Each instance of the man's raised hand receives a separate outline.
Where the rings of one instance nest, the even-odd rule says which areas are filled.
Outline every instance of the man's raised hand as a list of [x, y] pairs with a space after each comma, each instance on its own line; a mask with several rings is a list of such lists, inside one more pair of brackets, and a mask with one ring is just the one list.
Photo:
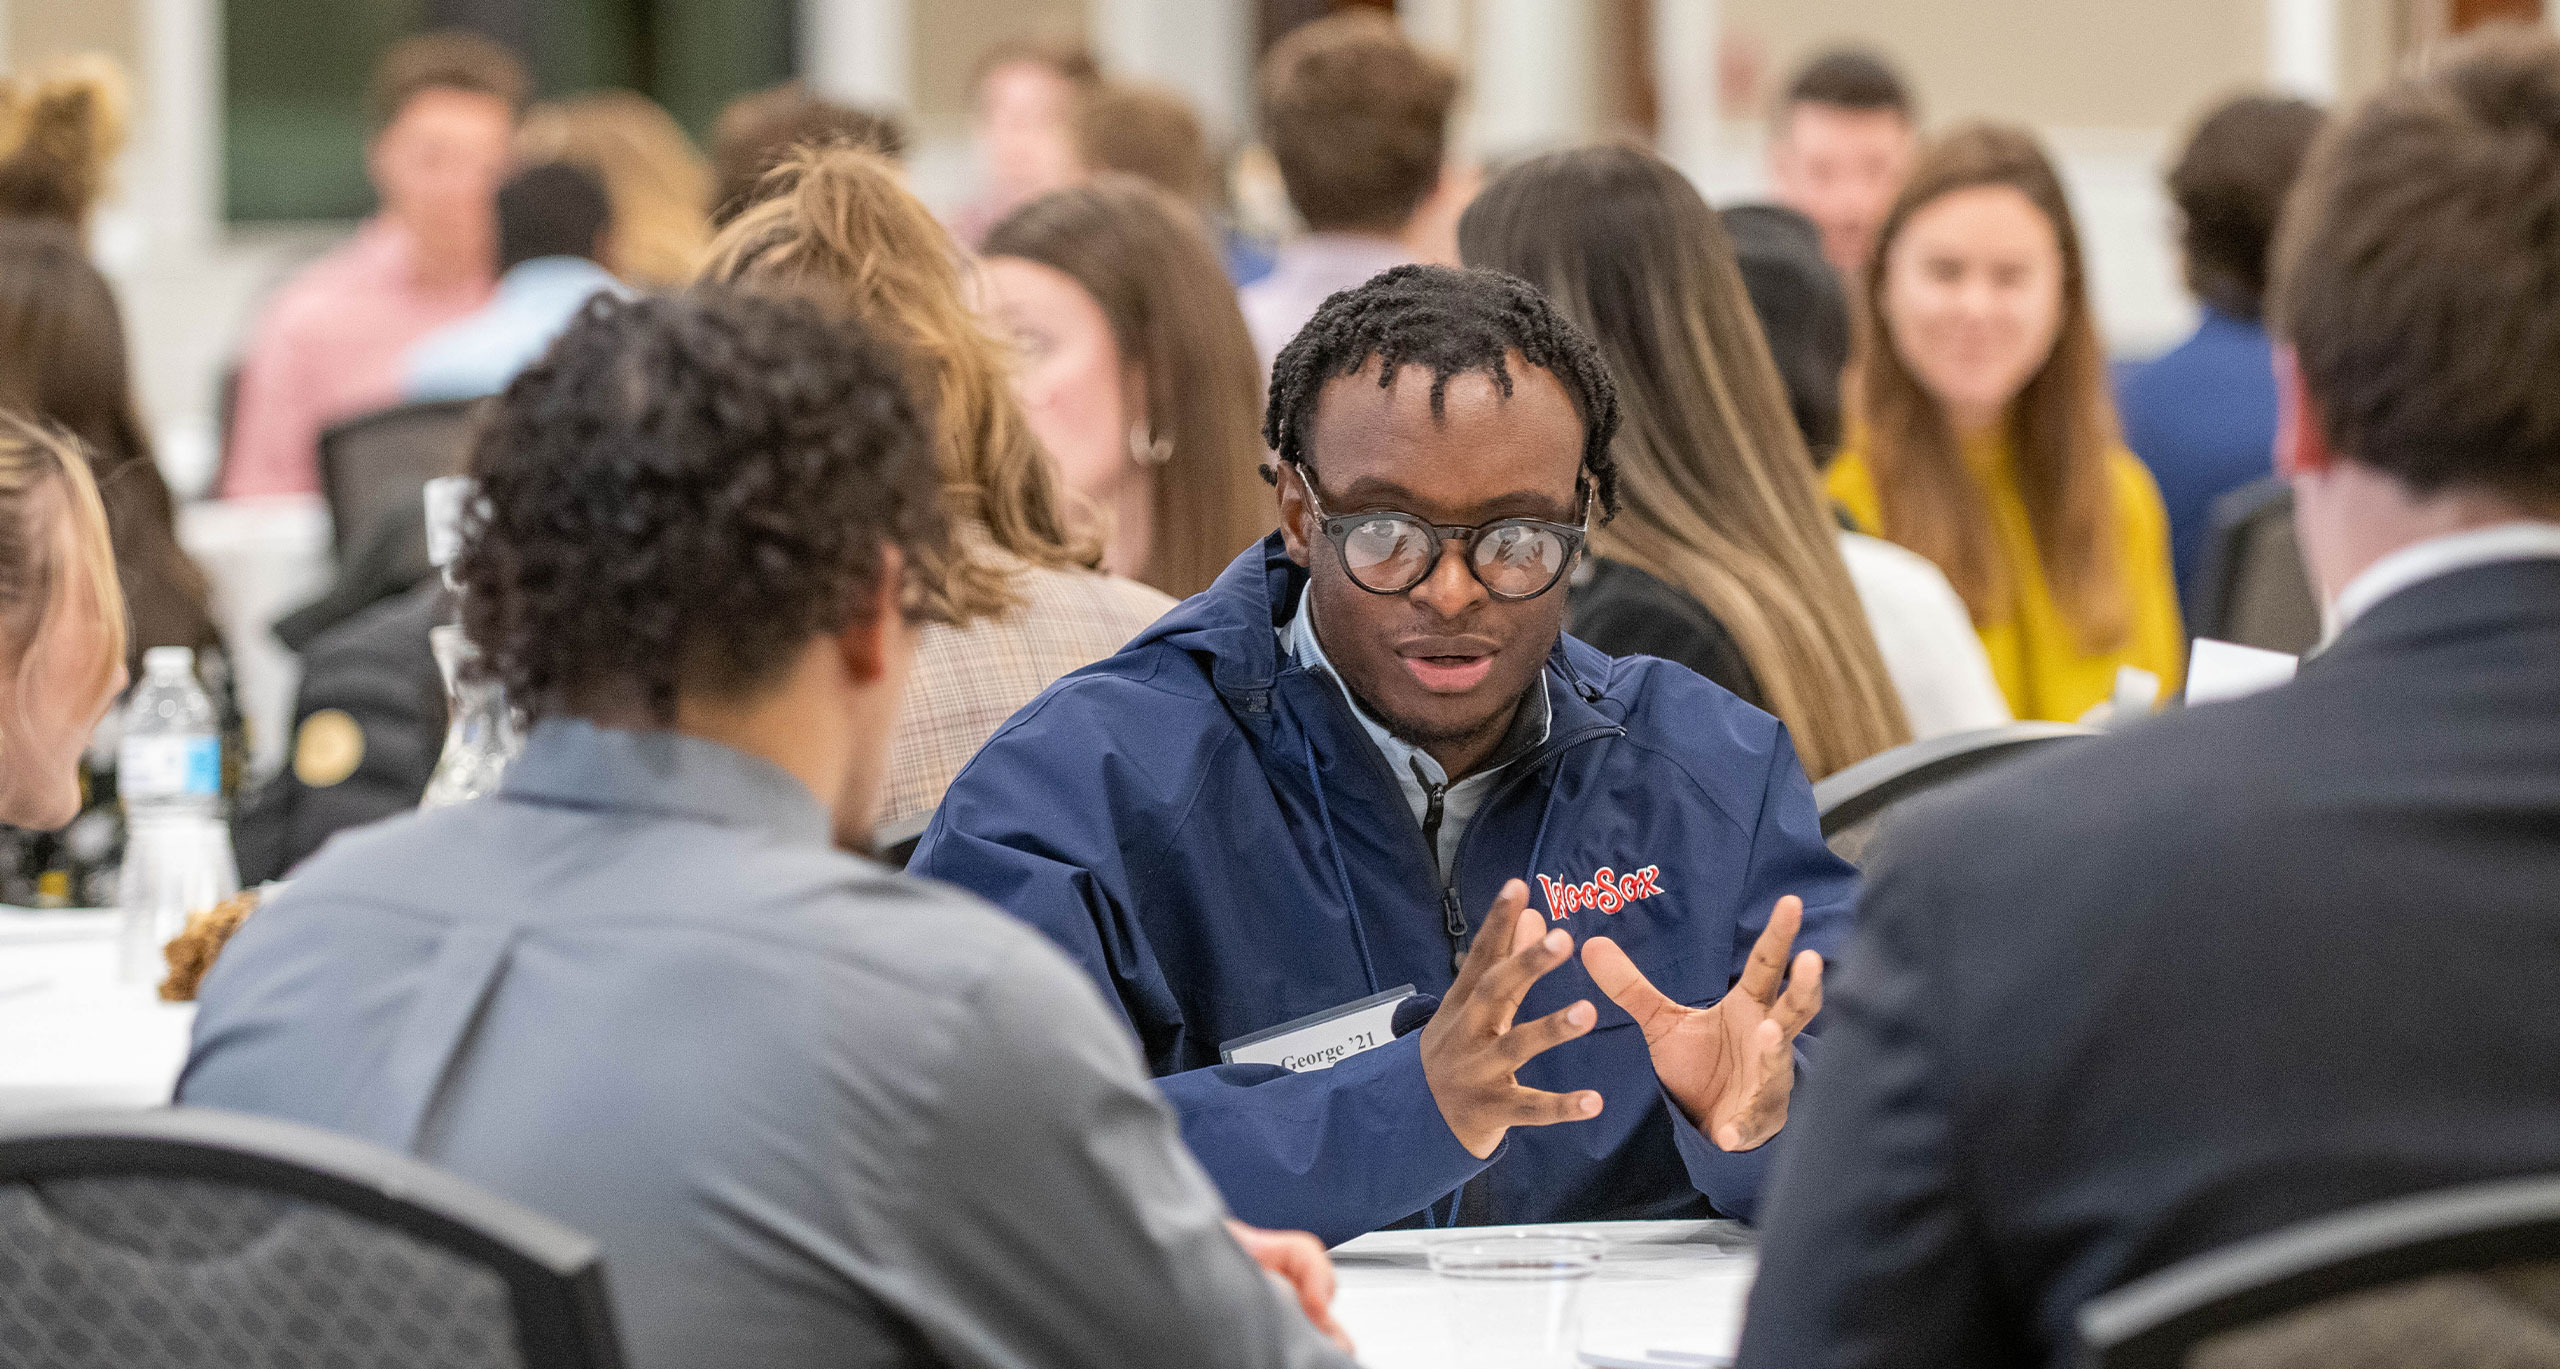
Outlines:
[[1453, 1134], [1472, 1155], [1489, 1158], [1510, 1128], [1583, 1120], [1599, 1115], [1603, 1101], [1596, 1091], [1553, 1093], [1518, 1085], [1514, 1072], [1538, 1054], [1591, 1030], [1597, 1011], [1587, 999], [1525, 1024], [1514, 1024], [1518, 1008], [1532, 984], [1571, 956], [1571, 937], [1561, 930], [1540, 933], [1545, 919], [1529, 909], [1527, 884], [1515, 878], [1501, 888], [1448, 994], [1420, 1036], [1420, 1053], [1427, 1084]]
[[1592, 937], [1583, 947], [1583, 964], [1601, 989], [1639, 1024], [1665, 1088], [1691, 1120], [1721, 1149], [1739, 1152], [1760, 1146], [1784, 1126], [1793, 1082], [1792, 1041], [1821, 1009], [1822, 957], [1809, 950], [1795, 956], [1791, 975], [1787, 963], [1803, 917], [1801, 900], [1789, 895], [1779, 900], [1731, 991], [1711, 1009], [1690, 1008], [1657, 991], [1613, 940]]

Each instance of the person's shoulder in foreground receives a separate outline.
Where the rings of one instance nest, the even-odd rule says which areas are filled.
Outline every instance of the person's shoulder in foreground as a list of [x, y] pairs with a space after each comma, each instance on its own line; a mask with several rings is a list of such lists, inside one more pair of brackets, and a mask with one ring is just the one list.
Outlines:
[[2278, 391], [2293, 415], [2278, 444], [2308, 562], [2341, 631], [2288, 685], [2002, 768], [1885, 833], [1811, 1087], [1777, 1178], [1741, 1359], [1745, 1365], [2060, 1364], [2072, 1360], [2077, 1313], [2093, 1296], [2229, 1243], [2384, 1198], [2560, 1168], [2560, 1022], [2548, 1009], [2560, 809], [2560, 464], [2543, 434], [2560, 430], [2560, 392], [2513, 378], [2560, 374], [2545, 228], [2560, 199], [2560, 40], [2510, 33], [2477, 39], [2373, 97], [2322, 141], [2289, 210], [2275, 305]]

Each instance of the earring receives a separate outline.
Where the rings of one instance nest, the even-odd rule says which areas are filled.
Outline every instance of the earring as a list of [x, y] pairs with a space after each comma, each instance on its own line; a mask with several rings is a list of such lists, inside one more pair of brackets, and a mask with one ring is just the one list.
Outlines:
[[1132, 460], [1144, 467], [1160, 467], [1169, 462], [1173, 453], [1173, 445], [1169, 438], [1152, 437], [1144, 421], [1140, 420], [1132, 423], [1128, 437], [1128, 449]]

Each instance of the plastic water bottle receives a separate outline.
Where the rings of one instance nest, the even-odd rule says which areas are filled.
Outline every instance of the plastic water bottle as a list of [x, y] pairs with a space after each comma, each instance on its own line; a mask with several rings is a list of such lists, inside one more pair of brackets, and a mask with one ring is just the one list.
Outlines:
[[238, 876], [223, 810], [219, 718], [212, 701], [194, 677], [194, 652], [186, 647], [154, 647], [144, 654], [144, 676], [123, 713], [116, 780], [127, 823], [126, 848], [118, 879], [118, 900], [123, 913], [122, 975], [129, 982], [156, 981], [163, 962], [161, 948], [182, 929], [188, 913], [209, 907], [237, 892]]

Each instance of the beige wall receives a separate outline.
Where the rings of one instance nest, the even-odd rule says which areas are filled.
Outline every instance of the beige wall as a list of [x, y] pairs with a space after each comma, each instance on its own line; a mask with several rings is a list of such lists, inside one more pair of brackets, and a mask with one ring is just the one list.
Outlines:
[[1083, 38], [1087, 32], [1088, 0], [918, 0], [914, 8], [914, 98], [910, 116], [926, 137], [964, 133], [970, 106], [969, 78], [980, 54], [995, 41], [1025, 38]]
[[2047, 126], [2152, 129], [2179, 126], [2210, 100], [2262, 82], [2267, 63], [2266, 11], [2262, 0], [1969, 0], [1912, 4], [1910, 0], [1721, 0], [1727, 32], [1757, 43], [1764, 58], [1760, 95], [1765, 98], [1810, 53], [1844, 39], [1871, 43], [1901, 64], [1916, 87], [1927, 120], [1936, 126], [1972, 116], [2014, 119]]
[[0, 34], [0, 47], [12, 69], [70, 53], [104, 51], [133, 69], [138, 65], [139, 29], [133, 0], [0, 0], [0, 23], [5, 23], [5, 34]]

